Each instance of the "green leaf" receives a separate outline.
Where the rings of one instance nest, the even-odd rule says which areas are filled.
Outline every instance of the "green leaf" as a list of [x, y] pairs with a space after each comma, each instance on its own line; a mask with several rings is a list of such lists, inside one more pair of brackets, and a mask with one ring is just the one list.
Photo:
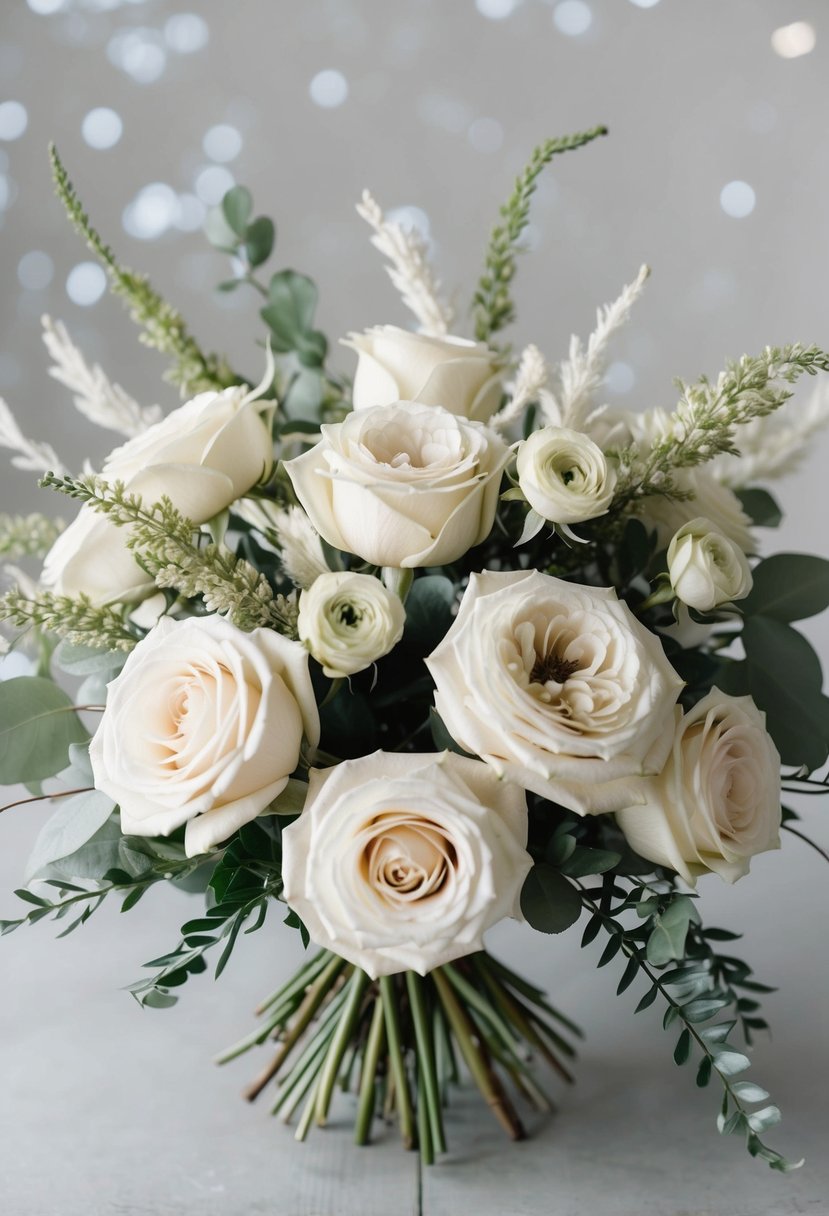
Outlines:
[[228, 224], [221, 205], [208, 210], [204, 226], [204, 231], [208, 240], [213, 247], [229, 254], [235, 253], [239, 243], [240, 238]]
[[459, 746], [451, 736], [437, 711], [431, 706], [429, 714], [429, 724], [432, 737], [436, 750], [440, 751], [448, 750], [460, 755], [476, 758]]
[[244, 238], [252, 210], [253, 202], [251, 193], [246, 187], [239, 185], [234, 185], [224, 196], [221, 203], [221, 211], [227, 224], [234, 234], [240, 238]]
[[621, 859], [621, 854], [608, 850], [578, 846], [572, 855], [561, 864], [561, 869], [566, 875], [575, 878], [604, 873], [614, 868]]
[[822, 612], [829, 604], [829, 561], [815, 555], [784, 553], [774, 555], [759, 563], [753, 572], [753, 589], [739, 605], [746, 616], [759, 614], [785, 622], [801, 620]]
[[782, 512], [777, 502], [769, 492], [760, 488], [745, 488], [736, 492], [744, 510], [754, 525], [772, 528], [778, 527], [782, 520]]
[[152, 989], [140, 997], [140, 1003], [144, 1006], [151, 1008], [161, 1009], [171, 1007], [177, 1003], [178, 997], [174, 995], [164, 992], [158, 989]]
[[44, 825], [37, 837], [25, 870], [25, 881], [30, 882], [51, 863], [69, 857], [89, 841], [108, 820], [114, 807], [113, 801], [103, 793], [94, 789], [73, 797], [61, 800], [53, 814]]
[[714, 1066], [721, 1075], [730, 1077], [745, 1071], [750, 1065], [750, 1060], [742, 1053], [728, 1049], [717, 1052], [714, 1061]]
[[581, 947], [584, 948], [590, 944], [598, 935], [602, 927], [602, 918], [598, 915], [593, 915], [586, 925], [581, 941]]
[[701, 1060], [697, 1071], [696, 1082], [697, 1087], [702, 1088], [706, 1087], [710, 1082], [712, 1071], [712, 1062], [710, 1056], [705, 1055]]
[[662, 966], [675, 959], [684, 958], [685, 942], [689, 926], [694, 913], [693, 903], [689, 897], [680, 895], [674, 898], [663, 913], [655, 917], [654, 927], [648, 940], [646, 950], [647, 961], [657, 967]]
[[654, 1003], [659, 991], [658, 987], [655, 985], [647, 991], [638, 1003], [634, 1011], [635, 1014], [643, 1011]]
[[680, 1066], [686, 1063], [690, 1057], [691, 1043], [690, 1031], [686, 1027], [680, 1034], [673, 1054], [675, 1063]]
[[0, 683], [0, 784], [14, 784], [35, 782], [56, 774], [66, 767], [70, 744], [85, 742], [89, 735], [72, 707], [72, 702], [68, 695], [51, 680], [39, 677], [19, 677]]
[[778, 1107], [774, 1105], [770, 1105], [758, 1111], [751, 1113], [748, 1117], [748, 1123], [753, 1132], [759, 1133], [770, 1127], [775, 1126], [781, 1122], [782, 1116]]
[[269, 258], [273, 249], [275, 238], [275, 229], [272, 219], [262, 216], [249, 223], [244, 233], [245, 249], [250, 266], [255, 269]]
[[530, 925], [539, 931], [547, 933], [561, 933], [577, 921], [581, 912], [581, 900], [578, 890], [555, 869], [543, 863], [537, 863], [530, 871], [525, 881], [521, 894], [521, 911]]
[[291, 380], [284, 402], [284, 409], [287, 421], [284, 429], [296, 434], [296, 427], [308, 424], [319, 434], [320, 416], [320, 409], [323, 399], [324, 385], [322, 376], [317, 369], [302, 368]]
[[621, 995], [630, 985], [639, 973], [639, 963], [635, 957], [631, 957], [628, 961], [622, 976], [616, 988], [617, 995]]
[[733, 1083], [732, 1090], [743, 1102], [754, 1103], [763, 1101], [769, 1098], [768, 1092], [758, 1085], [749, 1081], [742, 1081]]
[[428, 655], [444, 637], [454, 619], [452, 612], [456, 597], [455, 583], [443, 575], [424, 575], [415, 578], [406, 600], [406, 620], [403, 643], [417, 649], [418, 653]]
[[55, 650], [54, 659], [60, 669], [68, 674], [80, 677], [96, 674], [114, 674], [122, 668], [127, 656], [122, 651], [108, 651], [84, 645], [73, 645], [63, 640]]
[[299, 339], [311, 329], [317, 301], [317, 288], [311, 279], [291, 270], [285, 270], [273, 275], [269, 287], [269, 302], [261, 311], [261, 316], [272, 331], [275, 340], [273, 344], [276, 351], [286, 352], [296, 349]]
[[683, 1007], [683, 1016], [686, 1021], [693, 1023], [706, 1021], [730, 1003], [728, 999], [711, 997], [695, 999]]

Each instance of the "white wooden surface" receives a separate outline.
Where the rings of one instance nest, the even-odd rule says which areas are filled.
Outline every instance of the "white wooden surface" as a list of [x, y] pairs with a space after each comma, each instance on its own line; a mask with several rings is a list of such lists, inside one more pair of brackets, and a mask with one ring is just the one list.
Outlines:
[[[272, 927], [243, 942], [219, 984], [202, 976], [171, 1011], [141, 1011], [120, 988], [138, 975], [141, 963], [175, 943], [177, 925], [192, 912], [187, 897], [172, 891], [152, 892], [127, 919], [105, 908], [82, 930], [60, 943], [44, 924], [0, 940], [0, 1211], [6, 1216], [415, 1216], [542, 1216], [828, 1216], [826, 1076], [829, 1017], [825, 937], [829, 900], [826, 866], [799, 851], [759, 860], [753, 883], [705, 889], [711, 920], [746, 929], [745, 951], [762, 977], [785, 987], [767, 1001], [776, 1041], [759, 1045], [754, 1075], [783, 1107], [785, 1122], [771, 1141], [789, 1153], [807, 1155], [807, 1168], [787, 1179], [773, 1173], [715, 1134], [715, 1091], [696, 1091], [691, 1072], [675, 1068], [655, 1010], [631, 1017], [638, 990], [614, 999], [616, 970], [594, 971], [598, 946], [581, 953], [575, 936], [547, 940], [517, 926], [506, 926], [493, 936], [494, 949], [546, 983], [561, 1007], [580, 1019], [588, 1033], [573, 1090], [555, 1090], [561, 1106], [554, 1117], [533, 1124], [535, 1136], [524, 1144], [510, 1145], [470, 1092], [457, 1098], [447, 1119], [452, 1152], [420, 1177], [417, 1158], [400, 1150], [394, 1129], [379, 1129], [378, 1144], [367, 1150], [352, 1147], [347, 1099], [330, 1126], [297, 1146], [289, 1129], [237, 1095], [260, 1061], [249, 1056], [224, 1069], [212, 1068], [209, 1057], [248, 1029], [253, 1005], [290, 970], [299, 954], [297, 939], [274, 919]], [[9, 915], [22, 852], [35, 829], [38, 811], [0, 816], [0, 915]]]

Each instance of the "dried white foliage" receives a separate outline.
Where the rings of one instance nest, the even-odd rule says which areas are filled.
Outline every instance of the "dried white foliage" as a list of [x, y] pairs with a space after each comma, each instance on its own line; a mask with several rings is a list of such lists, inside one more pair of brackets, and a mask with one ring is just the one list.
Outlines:
[[45, 315], [42, 319], [44, 342], [53, 361], [49, 374], [72, 392], [74, 405], [82, 415], [97, 425], [130, 437], [140, 434], [162, 418], [162, 412], [159, 406], [142, 407], [119, 385], [110, 381], [98, 364], [89, 365], [72, 341], [64, 324]]
[[596, 327], [585, 345], [577, 335], [571, 336], [568, 357], [559, 368], [559, 388], [555, 396], [555, 411], [558, 424], [576, 430], [583, 430], [593, 407], [595, 393], [602, 383], [606, 368], [606, 352], [611, 337], [628, 320], [632, 307], [641, 295], [650, 272], [648, 265], [643, 265], [634, 281], [626, 286], [615, 301], [598, 309]]
[[11, 463], [14, 467], [39, 473], [51, 471], [63, 476], [67, 471], [51, 445], [29, 439], [22, 432], [10, 408], [4, 399], [0, 398], [0, 446], [15, 453], [11, 458]]
[[503, 432], [513, 423], [522, 417], [528, 405], [538, 401], [546, 418], [549, 414], [553, 405], [551, 395], [547, 389], [549, 371], [540, 350], [534, 345], [530, 344], [522, 352], [509, 400], [500, 411], [491, 418], [488, 425], [497, 431]]
[[776, 479], [796, 471], [811, 450], [812, 441], [818, 433], [829, 425], [829, 384], [820, 380], [805, 403], [789, 401], [780, 411], [751, 420], [741, 431], [738, 440], [740, 455], [722, 455], [711, 464], [711, 471], [718, 480], [729, 487], [736, 488]]
[[416, 231], [407, 231], [399, 224], [386, 218], [381, 208], [368, 190], [364, 190], [356, 211], [373, 229], [372, 243], [391, 263], [387, 270], [405, 305], [413, 312], [423, 333], [441, 337], [449, 332], [454, 318], [452, 307], [441, 297], [441, 285], [430, 264], [426, 244]]
[[303, 509], [296, 506], [283, 508], [262, 499], [244, 498], [234, 504], [233, 511], [253, 526], [279, 552], [281, 565], [286, 574], [297, 587], [302, 589], [310, 587], [319, 575], [330, 572], [325, 558], [320, 538]]

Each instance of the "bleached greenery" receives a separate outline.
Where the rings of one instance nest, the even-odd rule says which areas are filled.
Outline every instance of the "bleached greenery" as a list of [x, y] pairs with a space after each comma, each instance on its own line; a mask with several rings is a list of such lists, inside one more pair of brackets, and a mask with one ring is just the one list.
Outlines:
[[24, 435], [11, 409], [5, 400], [0, 397], [0, 446], [14, 453], [10, 461], [14, 467], [24, 470], [42, 473], [50, 470], [65, 471], [65, 467], [52, 446], [47, 443], [33, 440]]
[[275, 596], [266, 578], [248, 562], [239, 558], [225, 546], [210, 540], [165, 497], [152, 505], [145, 505], [139, 496], [128, 491], [121, 481], [109, 482], [94, 476], [75, 478], [47, 475], [41, 484], [81, 501], [116, 525], [130, 529], [126, 544], [161, 589], [171, 588], [186, 598], [202, 597], [208, 610], [226, 617], [240, 628], [270, 627], [289, 636], [296, 634], [296, 606], [283, 596]]
[[735, 489], [776, 479], [796, 471], [812, 449], [812, 442], [819, 433], [829, 425], [829, 384], [821, 380], [815, 387], [808, 399], [803, 403], [792, 401], [782, 410], [756, 419], [746, 425], [739, 437], [739, 455], [723, 455], [714, 461], [710, 470], [718, 480]]
[[55, 188], [70, 221], [102, 264], [109, 278], [111, 290], [125, 302], [131, 317], [142, 329], [141, 342], [169, 357], [173, 362], [165, 378], [179, 387], [185, 396], [208, 390], [219, 390], [240, 383], [239, 377], [234, 374], [222, 356], [202, 352], [181, 316], [151, 285], [145, 275], [139, 274], [120, 264], [110, 246], [105, 243], [87, 215], [55, 147], [50, 145], [50, 154]]
[[87, 595], [68, 596], [40, 590], [34, 591], [16, 587], [0, 598], [0, 621], [6, 622], [21, 630], [36, 628], [73, 644], [108, 650], [130, 651], [139, 639], [127, 626], [123, 608], [94, 606]]
[[303, 509], [297, 506], [283, 507], [266, 499], [246, 498], [234, 504], [234, 513], [247, 522], [278, 551], [280, 564], [284, 572], [297, 588], [303, 589], [311, 586], [318, 576], [329, 572], [320, 537]]
[[678, 382], [682, 395], [676, 410], [668, 416], [662, 435], [646, 448], [631, 444], [615, 453], [619, 464], [618, 488], [613, 507], [618, 508], [649, 495], [658, 494], [679, 498], [688, 496], [676, 483], [674, 471], [701, 465], [724, 453], [737, 454], [738, 450], [735, 443], [737, 428], [772, 413], [793, 396], [791, 387], [803, 373], [814, 375], [821, 370], [829, 370], [829, 354], [816, 347], [797, 343], [783, 347], [768, 347], [758, 356], [743, 356], [739, 361], [731, 362], [714, 383], [703, 377], [694, 386]]
[[446, 335], [451, 329], [454, 315], [451, 305], [443, 299], [441, 284], [430, 263], [426, 242], [415, 229], [407, 230], [400, 224], [387, 218], [379, 205], [368, 190], [364, 190], [356, 211], [375, 232], [370, 242], [391, 262], [386, 269], [403, 302], [414, 314], [423, 333], [438, 336]]
[[501, 219], [492, 231], [485, 259], [485, 269], [474, 294], [472, 307], [475, 335], [479, 341], [487, 341], [515, 319], [515, 307], [511, 293], [511, 285], [516, 269], [516, 258], [521, 249], [519, 242], [528, 224], [530, 203], [537, 186], [539, 176], [556, 155], [579, 148], [607, 133], [607, 127], [599, 126], [585, 132], [546, 140], [534, 150], [529, 162], [515, 182], [512, 194], [500, 210]]
[[523, 351], [520, 357], [509, 400], [490, 421], [489, 425], [497, 431], [504, 431], [512, 424], [521, 418], [530, 404], [537, 401], [548, 402], [550, 395], [547, 386], [549, 379], [549, 371], [543, 356], [537, 346], [530, 344]]
[[118, 384], [110, 381], [98, 364], [88, 364], [80, 351], [72, 341], [65, 325], [44, 315], [42, 319], [44, 343], [53, 361], [48, 374], [72, 392], [74, 406], [84, 416], [97, 425], [130, 437], [137, 435], [162, 418], [162, 409], [157, 405], [143, 407]]
[[26, 556], [43, 557], [49, 550], [64, 526], [62, 521], [37, 513], [26, 515], [13, 515], [0, 513], [0, 556], [10, 561], [14, 561]]

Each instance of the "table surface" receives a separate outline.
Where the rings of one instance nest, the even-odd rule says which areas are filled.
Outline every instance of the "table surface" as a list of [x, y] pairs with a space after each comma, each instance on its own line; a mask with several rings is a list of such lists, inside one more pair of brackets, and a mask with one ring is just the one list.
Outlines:
[[[253, 1006], [287, 974], [301, 955], [298, 939], [277, 921], [241, 944], [219, 983], [199, 976], [170, 1011], [142, 1011], [122, 989], [139, 974], [141, 964], [175, 944], [179, 924], [194, 912], [193, 898], [169, 889], [153, 890], [127, 918], [106, 906], [71, 937], [58, 942], [49, 923], [19, 930], [0, 942], [3, 999], [0, 1003], [0, 1210], [12, 1216], [358, 1216], [486, 1214], [576, 1216], [780, 1216], [829, 1213], [826, 1092], [829, 991], [825, 926], [829, 909], [829, 876], [817, 856], [758, 858], [752, 879], [731, 888], [712, 882], [703, 891], [709, 921], [747, 931], [743, 953], [763, 979], [783, 987], [766, 1001], [775, 1039], [758, 1044], [751, 1074], [783, 1109], [784, 1123], [769, 1140], [790, 1156], [807, 1156], [805, 1168], [786, 1178], [749, 1159], [739, 1142], [717, 1136], [715, 1089], [696, 1090], [691, 1070], [676, 1068], [655, 1007], [633, 1019], [638, 987], [614, 999], [620, 963], [596, 972], [599, 943], [581, 952], [577, 932], [546, 939], [517, 924], [500, 925], [492, 934], [491, 948], [545, 984], [560, 1007], [578, 1019], [588, 1032], [572, 1089], [552, 1085], [559, 1108], [553, 1116], [529, 1121], [532, 1137], [511, 1145], [471, 1091], [459, 1091], [446, 1118], [451, 1152], [422, 1172], [416, 1154], [402, 1152], [394, 1128], [378, 1125], [375, 1145], [360, 1150], [351, 1144], [350, 1099], [343, 1096], [331, 1124], [298, 1146], [289, 1128], [238, 1097], [242, 1086], [262, 1064], [250, 1055], [221, 1070], [211, 1066], [209, 1057], [250, 1029]], [[0, 914], [10, 916], [23, 859], [45, 811], [32, 808], [0, 817]]]

